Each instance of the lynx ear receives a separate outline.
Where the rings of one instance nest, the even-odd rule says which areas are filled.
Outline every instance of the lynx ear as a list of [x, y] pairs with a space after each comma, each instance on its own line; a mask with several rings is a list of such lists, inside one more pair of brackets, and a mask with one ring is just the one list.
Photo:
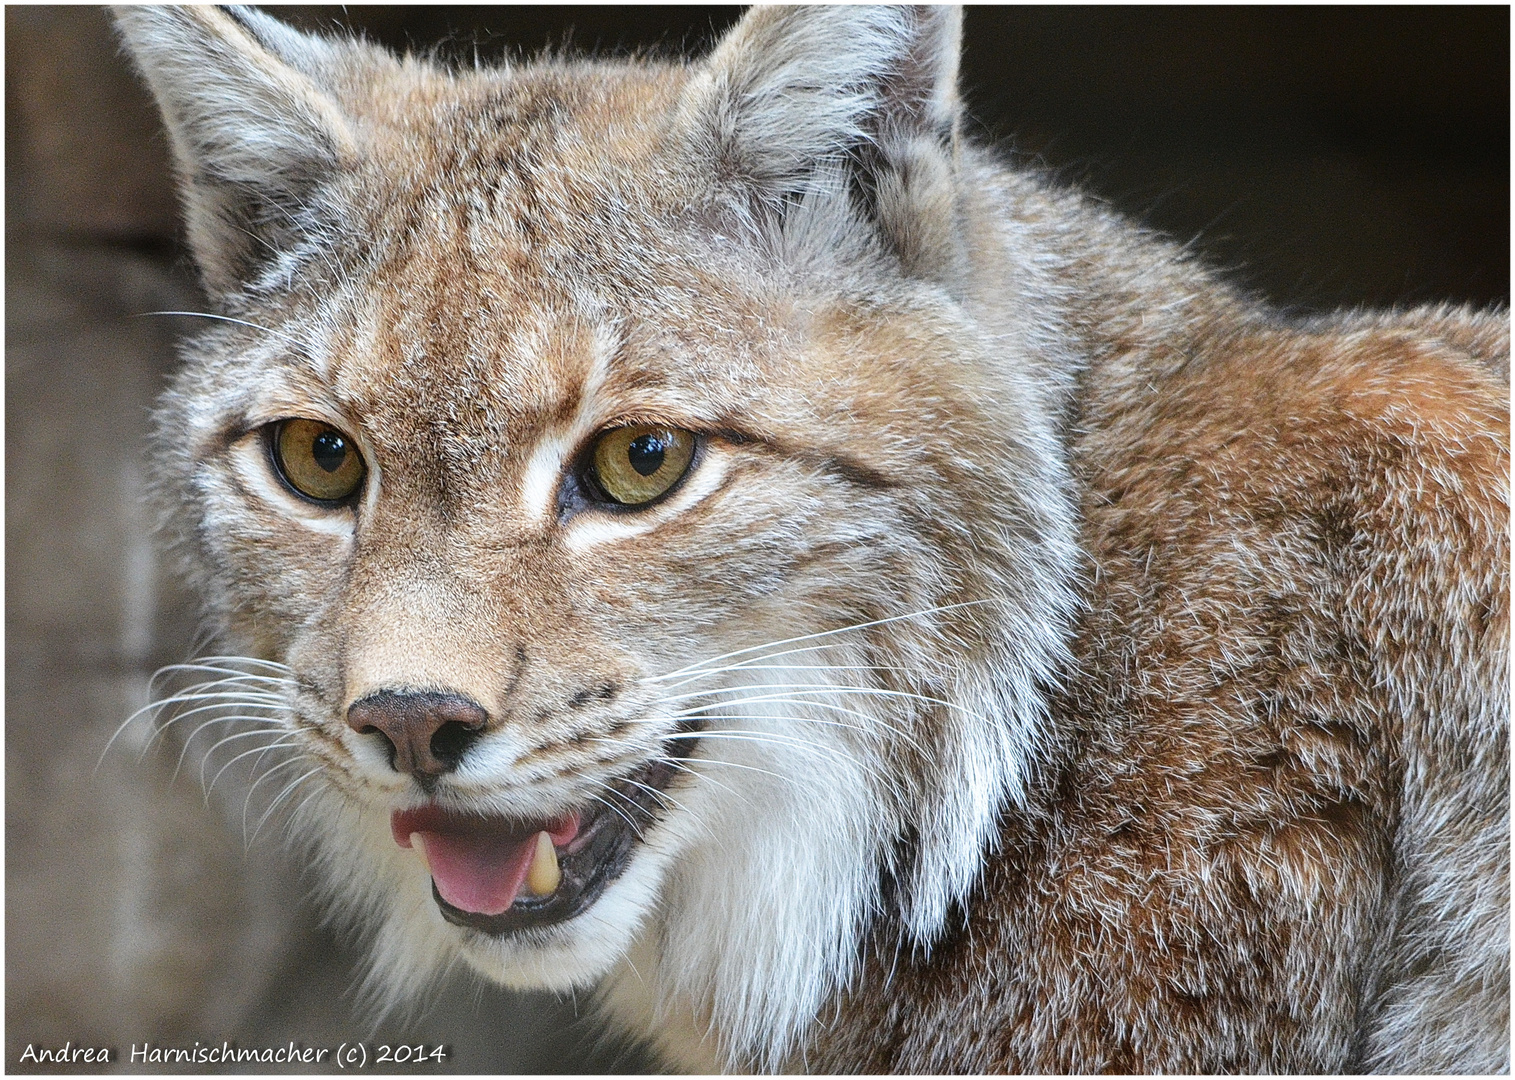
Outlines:
[[825, 6], [794, 8], [755, 7], [717, 47], [697, 88], [706, 130], [712, 134], [720, 175], [747, 183], [770, 212], [784, 218], [800, 205], [835, 226], [838, 207], [822, 207], [827, 197], [843, 199], [855, 215], [870, 219], [910, 272], [932, 275], [945, 270], [953, 249], [954, 153], [960, 108], [957, 87], [962, 12], [957, 7]]
[[124, 6], [114, 10], [119, 31], [162, 109], [182, 187], [189, 240], [210, 292], [222, 296], [253, 281], [259, 269], [309, 231], [308, 212], [312, 193], [353, 154], [354, 136], [335, 99], [318, 85], [321, 72], [333, 63], [338, 46], [300, 33], [248, 8]]

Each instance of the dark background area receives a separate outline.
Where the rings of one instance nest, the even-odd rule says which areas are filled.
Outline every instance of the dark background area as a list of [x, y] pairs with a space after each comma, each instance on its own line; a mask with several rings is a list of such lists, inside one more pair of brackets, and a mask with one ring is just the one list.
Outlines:
[[[151, 670], [189, 654], [194, 607], [155, 553], [141, 500], [146, 409], [173, 363], [174, 320], [133, 317], [155, 309], [204, 309], [179, 240], [165, 141], [150, 101], [115, 48], [104, 13], [91, 7], [6, 8], [6, 782], [6, 1066], [14, 1071], [24, 1045], [171, 1043], [237, 1038], [244, 1045], [328, 1045], [367, 1036], [449, 1043], [447, 1069], [569, 1072], [643, 1065], [634, 1054], [584, 1041], [574, 1004], [505, 994], [459, 977], [418, 1013], [373, 1029], [352, 996], [356, 952], [318, 924], [297, 868], [267, 839], [244, 852], [229, 809], [172, 774], [172, 759], [120, 753], [92, 772], [111, 729], [144, 698]], [[997, 143], [1012, 161], [1088, 191], [1148, 225], [1182, 238], [1265, 296], [1295, 311], [1441, 301], [1507, 304], [1509, 285], [1509, 8], [970, 8], [962, 77], [976, 138]], [[562, 47], [614, 55], [703, 51], [741, 12], [727, 7], [300, 7], [277, 10], [308, 28], [352, 27], [383, 43], [472, 61]]]
[[[1509, 8], [1503, 7], [1036, 8], [979, 7], [967, 9], [962, 80], [976, 132], [1021, 162], [1083, 187], [1151, 225], [1197, 245], [1238, 277], [1281, 303], [1311, 308], [1453, 299], [1504, 301], [1509, 281]], [[699, 51], [740, 14], [733, 7], [576, 8], [567, 19], [560, 7], [400, 9], [349, 5], [345, 14], [295, 8], [308, 28], [347, 26], [395, 48], [432, 48], [459, 59], [490, 58], [564, 44], [606, 53]]]
[[[971, 7], [966, 17], [963, 83], [977, 135], [1000, 145], [1012, 159], [1078, 185], [1156, 228], [1188, 241], [1281, 304], [1313, 308], [1453, 299], [1487, 303], [1507, 299], [1509, 267], [1509, 8], [1441, 7], [1095, 8]], [[150, 107], [106, 43], [92, 49], [50, 38], [86, 21], [98, 37], [104, 28], [94, 12], [53, 17], [34, 11], [14, 14], [7, 86], [8, 179], [15, 182], [18, 157], [40, 165], [54, 216], [119, 209], [116, 220], [58, 222], [71, 231], [101, 227], [165, 242], [175, 237], [164, 144]], [[317, 7], [279, 7], [279, 14], [309, 29], [353, 28], [384, 44], [466, 60], [528, 55], [547, 47], [614, 55], [697, 53], [740, 16], [734, 7]]]

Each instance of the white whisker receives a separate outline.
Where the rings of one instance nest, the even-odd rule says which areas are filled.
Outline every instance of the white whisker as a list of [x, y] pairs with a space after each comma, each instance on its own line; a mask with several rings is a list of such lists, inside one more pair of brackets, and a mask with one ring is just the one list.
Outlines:
[[194, 317], [226, 322], [258, 330], [285, 341], [298, 349], [304, 347], [297, 339], [287, 334], [246, 320], [205, 312], [173, 310], [162, 310], [138, 313], [137, 317], [164, 316], [175, 316]]
[[[710, 776], [705, 775], [685, 764], [686, 761], [697, 761], [718, 764], [736, 764], [708, 758], [698, 758], [680, 759], [664, 755], [656, 759], [675, 769], [694, 777], [704, 783], [709, 783], [745, 803], [751, 802], [745, 796]], [[749, 766], [740, 766], [781, 779], [788, 780], [791, 778]]]
[[[219, 738], [203, 753], [200, 780], [203, 789], [205, 763], [215, 751], [228, 742], [253, 735], [266, 736], [277, 736], [286, 731], [282, 725], [272, 724], [259, 724], [254, 730]], [[184, 742], [170, 778], [170, 783], [176, 780], [188, 755], [195, 737], [214, 726], [224, 723], [245, 722], [252, 718], [238, 716], [208, 720], [198, 725]]]
[[[803, 786], [797, 778], [746, 764], [713, 757], [689, 757], [681, 760], [703, 764], [719, 765], [753, 772], [792, 784], [803, 791]], [[676, 767], [681, 767], [692, 775], [699, 777], [702, 781], [715, 784], [746, 802], [750, 801], [744, 796], [740, 795], [728, 787], [690, 767], [677, 764], [680, 759], [665, 758], [663, 760]]]
[[[286, 733], [287, 729], [280, 727], [272, 727], [238, 733], [222, 737], [206, 750], [202, 758], [199, 778], [202, 790], [206, 790], [205, 772], [212, 759], [215, 752], [224, 746], [238, 740], [254, 737], [274, 737], [276, 741], [280, 735]], [[181, 766], [189, 745], [186, 741], [185, 747], [180, 756], [179, 766]], [[198, 733], [217, 721], [210, 721], [198, 728], [194, 734]], [[175, 777], [179, 771], [176, 766]]]
[[[849, 694], [906, 699], [926, 704], [931, 704], [959, 710], [970, 716], [975, 715], [950, 701], [906, 691], [883, 688], [824, 683], [758, 683], [731, 688], [719, 687], [670, 696], [660, 699], [664, 702], [675, 702], [726, 693], [742, 693], [748, 691], [763, 693], [773, 690], [835, 694]], [[734, 701], [759, 699], [732, 698]]]
[[[750, 743], [756, 745], [773, 745], [803, 751], [813, 755], [832, 759], [841, 756], [875, 779], [885, 782], [889, 779], [874, 767], [851, 754], [833, 747], [821, 747], [802, 739], [782, 735], [777, 733], [737, 729], [678, 733], [666, 737], [670, 740], [724, 740]], [[719, 719], [732, 719], [729, 717], [715, 717]]]
[[[297, 789], [305, 781], [318, 774], [322, 770], [319, 766], [304, 774], [288, 785], [281, 792], [270, 804], [259, 820], [250, 839], [245, 840], [246, 846], [250, 847], [256, 840], [262, 828], [269, 818], [275, 811], [281, 802]], [[244, 816], [244, 833], [245, 831], [245, 814]]]
[[688, 808], [668, 794], [655, 787], [639, 782], [628, 777], [623, 779], [623, 782], [631, 784], [647, 792], [661, 803], [666, 808], [675, 808], [688, 813]]
[[764, 653], [767, 649], [859, 631], [908, 619], [917, 618], [983, 604], [1002, 602], [995, 598], [979, 599], [924, 609], [917, 611], [790, 638], [736, 650], [700, 661], [661, 675], [648, 678], [648, 682], [680, 677], [726, 659], [755, 652], [763, 653], [761, 659], [770, 659], [774, 655], [785, 655]]
[[[292, 826], [308, 803], [313, 799], [319, 797], [323, 791], [323, 787], [318, 784], [315, 789], [290, 811], [286, 825], [286, 830]], [[322, 771], [318, 768], [313, 774]]]
[[[243, 670], [234, 666], [235, 658], [227, 657], [207, 657], [199, 660], [166, 665], [156, 670], [151, 680], [153, 684], [172, 674], [185, 673], [193, 674], [204, 673], [215, 674], [246, 681], [260, 681], [293, 686], [295, 682], [291, 669], [279, 667], [272, 670], [290, 673], [272, 675]], [[258, 666], [269, 666], [269, 662], [258, 661]]]
[[[648, 717], [636, 718], [627, 722], [666, 722], [671, 719], [685, 720], [692, 719], [710, 720], [717, 719], [743, 721], [779, 721], [845, 729], [865, 734], [875, 734], [879, 729], [895, 734], [928, 760], [934, 761], [934, 754], [920, 744], [907, 733], [871, 714], [830, 703], [811, 700], [791, 699], [782, 695], [767, 697], [738, 698], [680, 711], [675, 718], [665, 717]], [[826, 710], [856, 717], [866, 724], [852, 724], [841, 721], [790, 713], [775, 715], [770, 713], [746, 714], [708, 712], [707, 710], [748, 703], [779, 703]]]
[[261, 667], [293, 675], [294, 669], [288, 665], [256, 657], [231, 654], [198, 656], [192, 660], [163, 667], [159, 671], [209, 669], [213, 666], [242, 664], [257, 667]]
[[[811, 684], [759, 684], [755, 686], [713, 690], [671, 697], [664, 701], [671, 702], [728, 692], [738, 695], [680, 711], [680, 716], [695, 717], [706, 715], [705, 710], [730, 705], [762, 703], [792, 704], [824, 709], [857, 717], [867, 722], [866, 726], [839, 724], [835, 725], [866, 733], [879, 729], [898, 736], [918, 752], [930, 756], [929, 751], [917, 743], [908, 732], [874, 714], [831, 703], [800, 696], [795, 691], [812, 691], [815, 696], [823, 694], [854, 694], [865, 696], [905, 698], [953, 707], [952, 703], [904, 692], [862, 687], [845, 687]], [[813, 718], [789, 714], [782, 718], [815, 723], [826, 723]], [[788, 693], [771, 695], [763, 693], [746, 695], [746, 691], [763, 691], [787, 689]], [[968, 717], [976, 714], [963, 710]]]
[[[175, 713], [169, 721], [158, 725], [139, 756], [139, 761], [150, 750], [153, 743], [169, 727], [181, 719], [209, 708], [234, 707], [265, 709], [286, 708], [287, 704], [282, 697], [260, 690], [238, 690], [216, 691], [209, 688], [221, 685], [228, 680], [197, 685], [170, 697], [152, 701], [136, 710], [117, 726], [108, 740], [95, 766], [97, 773], [114, 742], [131, 724], [148, 715], [156, 717], [169, 706], [204, 701], [216, 701], [222, 703]], [[149, 679], [149, 694], [154, 683]]]
[[[847, 647], [834, 642], [825, 642], [818, 644], [798, 647], [761, 655], [727, 665], [691, 672], [670, 685], [669, 689], [677, 689], [704, 678], [731, 672], [802, 669], [807, 670], [867, 670], [906, 672], [910, 670], [899, 666], [858, 664], [852, 665], [822, 663], [818, 664], [767, 664], [763, 662], [780, 658], [837, 649]], [[667, 678], [662, 676], [655, 679]]]
[[[835, 720], [798, 716], [791, 714], [776, 717], [772, 714], [764, 713], [752, 714], [691, 712], [678, 714], [680, 719], [687, 719], [739, 721], [772, 721], [777, 720], [809, 724], [817, 726], [834, 727], [854, 731], [865, 731], [869, 730], [856, 725]], [[670, 739], [699, 737], [699, 731], [686, 734], [675, 733], [664, 737]], [[661, 722], [668, 718], [650, 717], [629, 721], [633, 723], [652, 721]], [[746, 729], [755, 734], [762, 733], [761, 729]], [[835, 749], [842, 752], [840, 747]]]
[[[901, 673], [909, 673], [911, 669], [897, 665], [847, 664], [797, 664], [793, 663], [779, 664], [766, 664], [757, 662], [775, 658], [771, 656], [763, 656], [732, 664], [696, 672], [674, 685], [674, 689], [701, 678], [712, 677], [734, 671], [748, 672], [753, 671], [814, 671], [819, 672], [842, 671], [875, 671]], [[774, 655], [787, 655], [833, 648], [832, 644], [828, 643]], [[647, 681], [655, 681], [666, 677], [660, 676]]]
[[[245, 797], [242, 818], [242, 829], [245, 843], [247, 843], [247, 816], [252, 798], [258, 787], [268, 779], [284, 769], [308, 760], [302, 755], [297, 755], [266, 770], [249, 788]], [[321, 770], [319, 765], [317, 768], [307, 775], [313, 775]]]
[[[266, 755], [270, 750], [285, 748], [295, 748], [297, 743], [280, 741], [241, 752], [225, 762], [212, 778], [209, 787], [204, 786], [202, 768], [202, 787], [207, 803], [211, 794], [222, 775], [237, 761], [252, 755]], [[252, 766], [256, 768], [257, 762]]]
[[[248, 703], [237, 701], [229, 701], [199, 707], [176, 714], [167, 721], [159, 724], [139, 755], [139, 761], [146, 755], [157, 740], [165, 736], [169, 729], [178, 723], [198, 713], [237, 708], [272, 708], [254, 703]], [[216, 717], [202, 721], [195, 726], [195, 731], [186, 739], [185, 746], [202, 729], [219, 723], [241, 721], [271, 725], [277, 723], [268, 717], [235, 714], [228, 716]]]
[[[641, 830], [629, 817], [616, 806], [595, 794], [591, 793], [589, 797], [612, 811], [622, 818], [633, 831], [640, 840], [642, 837]], [[606, 782], [596, 781], [601, 787], [614, 791]]]

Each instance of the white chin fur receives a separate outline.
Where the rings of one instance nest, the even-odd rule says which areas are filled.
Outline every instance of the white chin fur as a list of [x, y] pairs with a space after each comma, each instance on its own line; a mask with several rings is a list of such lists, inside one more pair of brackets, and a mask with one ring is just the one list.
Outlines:
[[[714, 1020], [729, 1058], [776, 1062], [802, 1032], [828, 993], [850, 976], [855, 936], [877, 893], [878, 853], [895, 828], [895, 813], [869, 770], [880, 763], [840, 734], [851, 728], [783, 716], [786, 705], [744, 705], [748, 717], [715, 725], [729, 736], [702, 740], [691, 767], [700, 774], [670, 787], [667, 812], [638, 845], [626, 870], [586, 912], [558, 926], [498, 939], [445, 923], [431, 895], [429, 876], [414, 853], [396, 847], [383, 814], [359, 814], [353, 804], [321, 799], [300, 831], [317, 837], [330, 895], [359, 926], [374, 929], [370, 988], [382, 1006], [425, 992], [434, 977], [458, 957], [492, 981], [518, 989], [568, 991], [604, 981], [604, 1001], [614, 1015], [653, 1014], [655, 1031], [687, 1028], [692, 1010]], [[839, 691], [831, 699], [849, 709], [869, 705]], [[688, 1056], [672, 1046], [663, 1048], [675, 1059]]]
[[725, 1065], [754, 1060], [760, 1068], [774, 1068], [806, 1028], [827, 995], [851, 976], [856, 935], [877, 894], [878, 854], [893, 829], [893, 813], [864, 766], [833, 737], [819, 737], [809, 724], [777, 720], [749, 724], [795, 744], [712, 740], [700, 747], [706, 781], [681, 799], [692, 811], [669, 818], [670, 831], [679, 831], [680, 858], [668, 872], [656, 923], [647, 929], [656, 946], [635, 949], [636, 959], [622, 965], [605, 986], [605, 999], [614, 1015], [650, 1015], [647, 1028], [672, 1060], [695, 1067], [685, 1048], [662, 1036], [687, 1031], [693, 1010], [698, 1024], [721, 1032]]
[[658, 849], [657, 836], [649, 832], [646, 843], [639, 846], [627, 868], [587, 910], [565, 923], [503, 940], [456, 928], [464, 940], [462, 956], [476, 971], [495, 982], [514, 989], [564, 991], [588, 988], [606, 975], [626, 953], [657, 897], [659, 881], [668, 858]]
[[499, 939], [446, 922], [435, 903], [429, 873], [413, 851], [400, 848], [393, 840], [386, 815], [371, 810], [363, 811], [331, 792], [325, 797], [312, 800], [295, 825], [301, 835], [312, 837], [327, 899], [341, 909], [353, 926], [372, 933], [371, 965], [364, 989], [383, 1011], [427, 993], [434, 980], [459, 957], [489, 980], [516, 989], [564, 992], [593, 986], [624, 955], [655, 898], [665, 858], [651, 833], [626, 870], [587, 911], [564, 923]]

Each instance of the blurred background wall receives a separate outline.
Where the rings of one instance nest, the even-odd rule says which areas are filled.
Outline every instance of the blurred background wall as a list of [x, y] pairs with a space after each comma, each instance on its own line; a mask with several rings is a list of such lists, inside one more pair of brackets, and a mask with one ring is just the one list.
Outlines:
[[[452, 1055], [427, 1071], [593, 1071], [645, 1067], [633, 1048], [596, 1043], [572, 1002], [508, 995], [460, 975], [415, 1013], [375, 1025], [356, 1005], [357, 953], [321, 923], [275, 835], [244, 847], [238, 798], [204, 800], [193, 776], [173, 778], [177, 745], [145, 754], [140, 732], [96, 763], [115, 725], [145, 700], [150, 672], [191, 654], [194, 609], [155, 550], [141, 500], [146, 412], [173, 361], [174, 319], [135, 317], [151, 310], [204, 309], [177, 230], [165, 142], [150, 102], [116, 49], [104, 12], [87, 7], [6, 7], [6, 1063], [14, 1071], [25, 1045], [129, 1045], [237, 1041], [243, 1046], [336, 1044], [362, 1038], [448, 1043]], [[1294, 311], [1443, 300], [1507, 304], [1509, 260], [1509, 8], [1388, 8], [970, 8], [963, 75], [975, 133], [1018, 162], [1090, 191], [1146, 223], [1192, 242], [1241, 281]], [[431, 49], [468, 60], [559, 46], [607, 52], [703, 50], [740, 12], [726, 7], [505, 8], [297, 7], [278, 11], [308, 29], [354, 28], [396, 48]]]

